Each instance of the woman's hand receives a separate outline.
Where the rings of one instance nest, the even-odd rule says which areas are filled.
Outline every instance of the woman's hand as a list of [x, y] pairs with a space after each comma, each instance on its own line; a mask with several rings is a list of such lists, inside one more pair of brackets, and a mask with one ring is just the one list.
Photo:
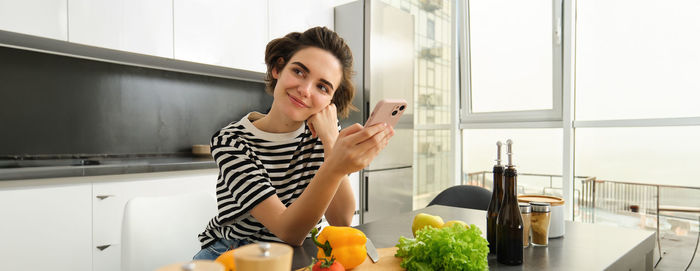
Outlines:
[[364, 127], [358, 124], [348, 127], [340, 131], [332, 153], [326, 158], [324, 163], [332, 170], [337, 173], [346, 175], [360, 170], [368, 166], [369, 164], [379, 153], [387, 145], [389, 140], [394, 134], [394, 129], [385, 123], [381, 123], [368, 127]]
[[324, 144], [324, 148], [327, 147], [329, 148], [333, 146], [339, 134], [338, 127], [337, 109], [335, 105], [331, 103], [319, 112], [311, 116], [307, 121], [313, 137], [319, 137]]

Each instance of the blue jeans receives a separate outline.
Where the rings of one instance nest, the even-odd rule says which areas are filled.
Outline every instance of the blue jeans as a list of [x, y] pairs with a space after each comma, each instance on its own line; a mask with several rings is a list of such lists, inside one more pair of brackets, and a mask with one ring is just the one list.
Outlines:
[[251, 241], [240, 239], [235, 239], [231, 240], [225, 239], [218, 239], [216, 242], [201, 250], [193, 257], [193, 260], [215, 260], [219, 256], [225, 252], [232, 249], [238, 248], [238, 247], [252, 243]]

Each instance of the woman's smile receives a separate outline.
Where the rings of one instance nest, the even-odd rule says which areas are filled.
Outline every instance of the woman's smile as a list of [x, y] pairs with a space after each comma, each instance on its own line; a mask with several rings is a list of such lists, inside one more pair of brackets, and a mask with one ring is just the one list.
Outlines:
[[297, 98], [292, 95], [288, 94], [288, 96], [291, 102], [296, 106], [300, 108], [309, 108], [309, 106], [299, 99]]

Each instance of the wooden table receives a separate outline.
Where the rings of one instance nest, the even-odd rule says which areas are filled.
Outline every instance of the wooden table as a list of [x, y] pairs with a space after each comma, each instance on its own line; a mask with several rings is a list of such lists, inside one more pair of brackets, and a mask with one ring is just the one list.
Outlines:
[[[498, 263], [493, 255], [489, 255], [489, 269], [494, 270], [653, 270], [654, 232], [636, 229], [620, 228], [602, 225], [580, 223], [567, 221], [565, 224], [566, 232], [564, 237], [549, 240], [549, 247], [530, 247], [524, 249], [523, 265], [517, 266], [509, 266]], [[412, 237], [411, 228], [412, 218], [419, 213], [426, 213], [441, 216], [445, 221], [452, 220], [461, 220], [479, 227], [486, 236], [486, 211], [435, 205], [429, 207], [389, 217], [361, 225], [356, 227], [364, 232], [373, 242], [377, 248], [391, 247], [397, 244], [400, 236]], [[311, 257], [316, 255], [317, 249], [308, 238], [302, 246], [294, 249], [293, 270], [309, 265]]]

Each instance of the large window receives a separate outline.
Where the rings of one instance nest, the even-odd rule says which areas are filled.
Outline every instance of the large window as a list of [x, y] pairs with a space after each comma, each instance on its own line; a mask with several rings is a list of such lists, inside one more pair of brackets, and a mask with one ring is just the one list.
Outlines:
[[576, 76], [576, 120], [638, 119], [692, 117], [700, 116], [700, 76], [700, 34], [700, 21], [697, 16], [700, 9], [700, 1], [690, 0], [654, 1], [587, 0], [577, 1]]
[[[700, 178], [694, 177], [693, 170], [700, 160], [697, 153], [700, 148], [700, 108], [697, 101], [700, 97], [700, 83], [698, 79], [700, 58], [700, 22], [697, 18], [700, 2], [689, 0], [657, 1], [588, 0], [576, 2], [575, 83], [575, 118], [572, 125], [575, 130], [574, 172], [578, 175], [595, 177], [595, 181], [576, 180], [573, 190], [583, 192], [575, 203], [576, 218], [586, 222], [607, 223], [658, 231], [660, 238], [659, 248], [664, 252], [654, 251], [658, 256], [669, 252], [666, 239], [673, 239], [677, 243], [693, 244], [696, 239], [698, 224], [696, 214], [673, 210], [700, 208]], [[658, 269], [678, 269], [664, 264], [687, 258], [677, 251], [692, 251], [693, 245], [681, 246], [683, 248], [665, 256]]]
[[[552, 109], [553, 102], [552, 71], [552, 4], [548, 1], [503, 1], [471, 0], [469, 4], [469, 26], [471, 61], [471, 107], [473, 113]], [[493, 35], [493, 33], [503, 33], [500, 35]]]
[[700, 64], [700, 22], [697, 18], [700, 1], [688, 0], [655, 1], [651, 0], [634, 1], [620, 0], [507, 1], [465, 0], [467, 4], [461, 39], [462, 110], [463, 182], [490, 187], [496, 140], [514, 139], [515, 165], [520, 173], [518, 193], [560, 194], [566, 198], [570, 218], [581, 221], [658, 230], [662, 241], [668, 235], [677, 240], [692, 239], [687, 243], [694, 244], [698, 229], [697, 215], [676, 211], [700, 209], [700, 179], [693, 174], [694, 165], [700, 164], [700, 105]]
[[577, 2], [575, 122], [576, 134], [576, 173], [612, 180], [672, 185], [700, 186], [698, 181], [688, 177], [684, 171], [700, 162], [700, 157], [695, 154], [700, 146], [696, 139], [700, 137], [700, 107], [697, 102], [700, 97], [700, 65], [700, 36], [690, 33], [700, 33], [700, 22], [697, 18], [700, 2], [684, 0], [660, 2], [650, 0], [631, 3], [619, 0], [590, 0]]
[[[481, 185], [487, 187], [492, 187], [491, 171], [496, 157], [496, 141], [514, 140], [514, 162], [519, 173], [518, 190], [522, 193], [542, 193], [563, 196], [563, 135], [561, 126], [562, 114], [563, 67], [562, 2], [555, 0], [537, 0], [530, 1], [508, 0], [504, 1], [466, 0], [465, 14], [461, 40], [462, 56], [461, 76], [462, 90], [461, 116], [463, 163], [463, 183]], [[506, 154], [504, 148], [502, 154], [504, 164]]]
[[522, 121], [561, 120], [561, 7], [558, 1], [544, 0], [532, 1], [510, 0], [504, 1], [468, 0], [466, 10], [466, 27], [465, 38], [468, 60], [463, 71], [464, 94], [462, 108], [463, 112], [462, 122], [501, 122]]

